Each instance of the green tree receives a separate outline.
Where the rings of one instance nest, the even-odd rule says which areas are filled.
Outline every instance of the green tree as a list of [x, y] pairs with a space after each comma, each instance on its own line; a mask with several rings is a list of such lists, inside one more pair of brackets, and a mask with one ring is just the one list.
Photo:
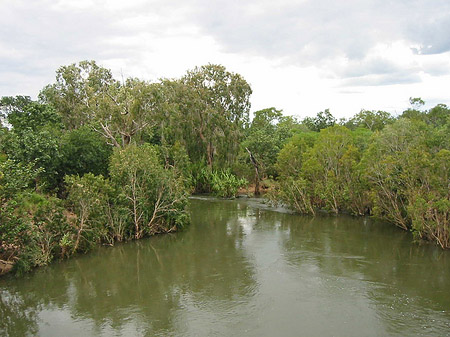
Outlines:
[[290, 138], [280, 151], [277, 158], [276, 168], [281, 178], [286, 178], [290, 176], [294, 177], [298, 177], [301, 171], [303, 165], [305, 152], [312, 147], [317, 139], [319, 134], [316, 132], [306, 131], [308, 132], [303, 132], [297, 133]]
[[394, 120], [393, 116], [387, 112], [378, 110], [379, 111], [371, 111], [362, 109], [359, 113], [354, 116], [345, 124], [348, 128], [353, 129], [360, 127], [368, 129], [372, 131], [382, 130], [386, 125], [391, 124]]
[[248, 83], [238, 74], [229, 72], [221, 65], [209, 64], [189, 71], [180, 81], [182, 85], [178, 87], [179, 94], [177, 98], [179, 102], [179, 109], [182, 120], [186, 122], [190, 130], [190, 134], [200, 140], [201, 153], [204, 157], [208, 166], [212, 167], [217, 158], [221, 163], [226, 164], [234, 161], [237, 155], [244, 125], [248, 120], [250, 105], [250, 96], [252, 92]]
[[434, 241], [443, 248], [450, 248], [450, 192], [449, 188], [450, 176], [450, 151], [443, 149], [434, 155], [431, 159], [421, 166], [420, 174], [421, 184], [416, 186], [408, 191], [408, 200], [407, 211], [411, 221], [413, 233], [417, 238]]
[[409, 101], [411, 106], [411, 107], [404, 111], [400, 117], [405, 118], [407, 118], [413, 120], [425, 121], [426, 119], [426, 113], [422, 109], [425, 103], [421, 98], [416, 98], [410, 97]]
[[140, 147], [131, 144], [129, 147], [115, 151], [111, 157], [110, 172], [112, 181], [122, 195], [134, 228], [134, 236], [137, 240], [145, 235], [171, 231], [183, 226], [187, 220], [185, 209], [187, 201], [187, 192], [182, 177], [178, 176], [174, 170], [165, 169], [160, 161], [157, 149], [150, 145], [144, 145]]
[[408, 191], [412, 191], [422, 183], [421, 173], [428, 159], [428, 155], [424, 146], [426, 129], [424, 123], [402, 118], [375, 135], [369, 147], [364, 156], [362, 164], [365, 176], [371, 185], [371, 193], [374, 205], [373, 211], [375, 215], [387, 219], [403, 229], [408, 230], [410, 220], [407, 213], [408, 197]]
[[439, 127], [443, 126], [448, 122], [450, 121], [450, 109], [447, 105], [443, 104], [439, 104], [434, 107], [428, 111], [427, 116], [427, 122], [433, 126], [434, 127]]
[[61, 114], [65, 126], [69, 130], [88, 124], [95, 119], [96, 113], [106, 105], [108, 96], [107, 92], [110, 86], [116, 86], [117, 84], [112, 75], [111, 71], [97, 65], [95, 61], [83, 61], [78, 64], [73, 64], [66, 66], [61, 66], [56, 72], [56, 83], [48, 85], [42, 90], [39, 96], [41, 100], [54, 106], [57, 111]]
[[67, 201], [68, 209], [76, 216], [70, 221], [74, 232], [66, 236], [64, 244], [67, 250], [71, 249], [72, 254], [78, 251], [87, 251], [100, 242], [109, 219], [108, 217], [110, 202], [113, 192], [108, 180], [103, 178], [101, 175], [95, 176], [91, 172], [81, 177], [73, 175], [64, 177], [68, 193]]
[[274, 193], [269, 194], [269, 198], [276, 203], [277, 199], [302, 214], [315, 214], [314, 195], [314, 189], [312, 183], [303, 178], [302, 171], [306, 153], [313, 147], [318, 136], [317, 132], [308, 131], [304, 132], [296, 133], [284, 146], [279, 152], [276, 165], [277, 171], [279, 173], [278, 184]]
[[305, 155], [305, 161], [303, 165], [303, 177], [313, 184], [315, 195], [323, 206], [337, 213], [346, 208], [349, 200], [349, 193], [351, 188], [353, 176], [355, 173], [355, 167], [359, 159], [359, 154], [358, 150], [354, 145], [350, 130], [344, 127], [336, 125], [320, 131], [319, 137], [312, 148]]
[[112, 153], [111, 147], [106, 143], [105, 139], [88, 127], [85, 126], [69, 131], [63, 134], [60, 143], [61, 159], [59, 169], [60, 176], [69, 175], [78, 175], [82, 176], [86, 173], [92, 173], [96, 175], [108, 176], [108, 172], [109, 158]]
[[63, 117], [64, 123], [69, 130], [85, 125], [92, 125], [96, 131], [105, 137], [110, 144], [116, 147], [121, 147], [130, 144], [131, 140], [141, 132], [149, 130], [154, 124], [154, 112], [158, 94], [158, 85], [153, 85], [135, 78], [128, 78], [122, 83], [115, 80], [112, 75], [111, 71], [99, 66], [93, 61], [83, 61], [78, 64], [60, 67], [57, 71], [56, 83], [49, 85], [42, 90], [40, 96], [42, 100], [51, 104]]
[[245, 139], [241, 144], [241, 158], [245, 158], [254, 168], [255, 196], [260, 194], [259, 186], [260, 181], [269, 175], [276, 176], [275, 165], [278, 153], [288, 137], [290, 136], [289, 130], [281, 129], [282, 132], [279, 132], [278, 125], [283, 118], [281, 110], [278, 110], [272, 107], [267, 109], [259, 110], [254, 113], [254, 117], [249, 127], [246, 131], [247, 135]]
[[31, 101], [28, 97], [18, 96], [16, 97], [3, 97], [0, 103], [7, 116], [7, 122], [11, 126], [11, 130], [6, 133], [4, 141], [3, 150], [10, 159], [25, 163], [34, 163], [35, 168], [42, 168], [39, 175], [40, 184], [42, 184], [49, 188], [55, 187], [58, 167], [60, 159], [59, 139], [62, 131], [62, 126], [60, 117], [49, 105]]
[[18, 163], [10, 160], [0, 163], [0, 258], [4, 263], [2, 264], [15, 268], [17, 273], [28, 271], [33, 267], [48, 264], [60, 251], [60, 240], [67, 226], [63, 212], [61, 200], [33, 192], [31, 188], [35, 179], [39, 174], [39, 170], [34, 169], [32, 164]]
[[317, 131], [317, 132], [321, 130], [335, 125], [336, 123], [336, 118], [330, 113], [329, 109], [325, 109], [325, 110], [318, 113], [317, 113], [316, 117], [307, 117], [302, 121], [304, 125], [305, 125], [312, 131]]

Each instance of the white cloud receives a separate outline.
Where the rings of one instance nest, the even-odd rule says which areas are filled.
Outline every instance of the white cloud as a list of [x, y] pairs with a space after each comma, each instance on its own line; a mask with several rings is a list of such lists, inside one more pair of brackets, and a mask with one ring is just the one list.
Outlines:
[[409, 96], [419, 96], [431, 102], [450, 103], [449, 95], [444, 88], [449, 88], [450, 56], [450, 3], [446, 0], [388, 1], [351, 0], [340, 2], [330, 0], [276, 1], [265, 0], [244, 2], [235, 0], [206, 1], [156, 0], [112, 1], [88, 0], [65, 1], [33, 0], [0, 1], [2, 16], [0, 24], [0, 95], [26, 94], [36, 97], [39, 90], [53, 80], [56, 67], [86, 59], [95, 59], [99, 64], [111, 68], [116, 76], [134, 76], [154, 81], [161, 77], [179, 77], [188, 69], [207, 63], [220, 63], [232, 71], [240, 73], [251, 83], [254, 93], [252, 97], [253, 110], [273, 106], [282, 109], [288, 114], [312, 115], [326, 108], [338, 116], [350, 116], [362, 108], [400, 111], [407, 108]]

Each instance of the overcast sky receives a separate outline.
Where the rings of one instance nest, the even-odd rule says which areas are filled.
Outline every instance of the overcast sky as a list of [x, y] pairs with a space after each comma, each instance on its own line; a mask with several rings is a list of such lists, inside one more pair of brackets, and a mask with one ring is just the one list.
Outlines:
[[311, 116], [327, 108], [337, 117], [350, 117], [362, 109], [385, 110], [395, 114], [408, 108], [408, 97], [422, 97], [431, 107], [438, 103], [450, 104], [450, 0], [299, 0], [256, 0], [211, 0], [113, 0], [0, 0], [0, 96], [21, 94], [36, 97], [43, 86], [54, 81], [55, 71], [59, 66], [92, 59], [112, 70], [116, 77], [129, 76], [155, 81], [162, 77], [181, 77], [188, 69], [208, 63], [222, 64], [230, 71], [240, 73], [252, 86], [252, 111], [273, 106], [284, 111], [286, 115]]

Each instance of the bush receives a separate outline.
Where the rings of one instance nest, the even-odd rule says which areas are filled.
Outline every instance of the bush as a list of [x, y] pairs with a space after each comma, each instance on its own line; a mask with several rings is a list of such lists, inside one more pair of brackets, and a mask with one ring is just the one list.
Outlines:
[[238, 189], [248, 184], [247, 179], [239, 178], [234, 175], [228, 170], [224, 170], [222, 171], [213, 171], [210, 176], [211, 188], [212, 191], [216, 196], [224, 198], [233, 198], [237, 196]]
[[183, 226], [189, 219], [186, 212], [187, 198], [187, 192], [183, 178], [179, 175], [177, 170], [171, 169], [165, 169], [160, 161], [158, 152], [156, 147], [147, 144], [140, 147], [132, 145], [114, 152], [111, 159], [110, 170], [111, 180], [121, 197], [123, 208], [128, 214], [133, 225], [134, 237], [138, 239], [146, 235], [173, 231]]
[[1, 228], [0, 233], [0, 239], [1, 243], [0, 250], [0, 256], [7, 261], [15, 262], [14, 269], [18, 275], [29, 270], [34, 267], [46, 265], [56, 256], [60, 255], [61, 251], [60, 241], [65, 232], [70, 230], [65, 217], [62, 205], [62, 201], [54, 197], [49, 197], [41, 194], [24, 191], [25, 192], [17, 194], [14, 198], [3, 204], [0, 217]]

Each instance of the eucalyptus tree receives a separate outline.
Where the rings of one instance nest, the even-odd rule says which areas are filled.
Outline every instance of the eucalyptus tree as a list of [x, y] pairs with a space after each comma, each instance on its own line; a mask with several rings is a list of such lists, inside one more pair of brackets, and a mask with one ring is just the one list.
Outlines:
[[360, 127], [368, 129], [371, 131], [381, 130], [387, 125], [393, 123], [395, 119], [391, 114], [385, 111], [377, 110], [379, 111], [371, 110], [366, 110], [362, 109], [362, 110], [350, 119], [345, 125], [347, 128], [354, 129]]
[[278, 180], [278, 185], [276, 195], [271, 199], [277, 199], [300, 213], [307, 214], [315, 214], [314, 187], [311, 181], [304, 178], [303, 173], [303, 166], [306, 158], [306, 154], [310, 152], [318, 137], [319, 133], [310, 131], [295, 133], [287, 142], [280, 151], [277, 158], [276, 168], [279, 175]]
[[45, 102], [51, 103], [63, 117], [63, 121], [67, 129], [79, 128], [84, 125], [89, 125], [106, 138], [110, 144], [116, 147], [122, 147], [128, 145], [134, 137], [141, 132], [154, 126], [155, 107], [157, 103], [157, 86], [135, 78], [129, 78], [121, 82], [114, 79], [111, 70], [99, 66], [93, 61], [83, 61], [78, 64], [60, 67], [56, 73], [56, 82], [45, 87], [40, 94], [40, 98]]
[[315, 131], [319, 131], [326, 128], [333, 126], [336, 124], [336, 119], [331, 113], [328, 108], [323, 111], [319, 111], [321, 112], [317, 113], [316, 117], [307, 117], [303, 119], [303, 124], [307, 126], [310, 130]]
[[211, 168], [217, 157], [224, 163], [232, 162], [236, 158], [243, 133], [243, 126], [248, 121], [250, 105], [250, 96], [252, 92], [250, 86], [241, 75], [227, 71], [225, 67], [220, 65], [208, 64], [189, 71], [179, 82], [184, 86], [179, 89], [183, 94], [179, 102], [179, 106], [182, 122], [187, 123], [194, 137], [198, 137], [200, 141], [201, 152], [206, 159], [207, 166]]
[[416, 120], [425, 121], [426, 119], [426, 112], [422, 110], [423, 106], [425, 105], [425, 101], [420, 98], [416, 98], [410, 97], [409, 102], [411, 106], [411, 107], [404, 111], [400, 117]]
[[117, 85], [117, 81], [114, 79], [111, 71], [96, 64], [96, 61], [81, 61], [81, 62], [59, 67], [56, 72], [56, 82], [48, 85], [44, 87], [39, 96], [41, 100], [54, 106], [63, 119], [63, 123], [68, 130], [76, 128], [88, 124], [94, 120], [98, 112], [107, 102], [109, 87]]

